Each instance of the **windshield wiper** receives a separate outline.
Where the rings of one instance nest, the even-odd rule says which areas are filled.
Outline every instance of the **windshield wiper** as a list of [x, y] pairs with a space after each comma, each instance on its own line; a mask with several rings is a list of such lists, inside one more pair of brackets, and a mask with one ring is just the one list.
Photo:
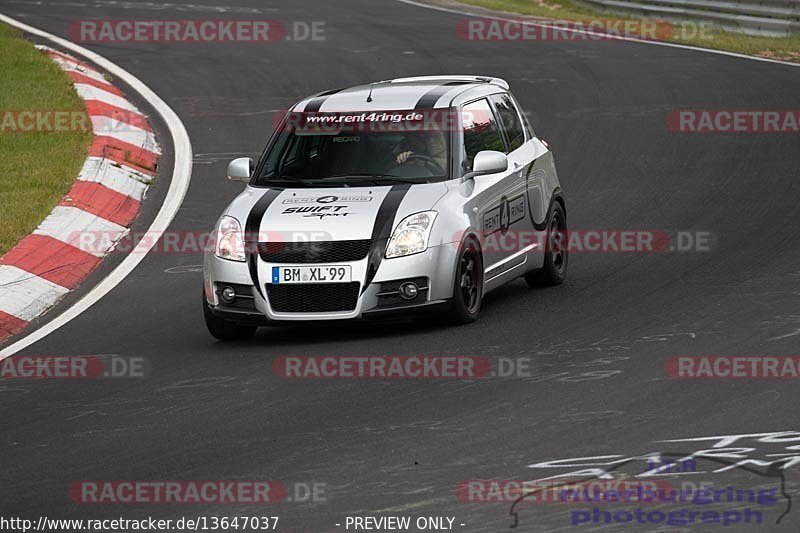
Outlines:
[[257, 181], [257, 185], [261, 186], [280, 185], [287, 185], [291, 186], [296, 185], [304, 185], [317, 184], [322, 182], [325, 180], [321, 178], [312, 179], [314, 178], [293, 178], [277, 177], [275, 178], [268, 178]]
[[374, 180], [384, 180], [404, 183], [417, 184], [422, 182], [411, 179], [404, 178], [400, 176], [389, 174], [358, 173], [357, 173], [350, 173], [346, 174], [341, 174], [333, 175], [323, 178], [323, 180], [332, 179], [355, 178], [368, 178]]
[[[343, 174], [328, 176], [320, 178], [291, 178], [281, 177], [269, 178], [257, 181], [257, 186], [287, 186], [291, 187], [296, 186], [305, 186], [341, 184], [342, 186], [347, 187], [354, 185], [356, 181], [364, 181], [371, 182], [376, 185], [380, 185], [381, 181], [395, 182], [412, 184], [427, 183], [427, 181], [419, 181], [403, 178], [399, 176], [386, 174], [356, 173], [354, 174]], [[348, 182], [348, 178], [356, 178], [353, 180]]]

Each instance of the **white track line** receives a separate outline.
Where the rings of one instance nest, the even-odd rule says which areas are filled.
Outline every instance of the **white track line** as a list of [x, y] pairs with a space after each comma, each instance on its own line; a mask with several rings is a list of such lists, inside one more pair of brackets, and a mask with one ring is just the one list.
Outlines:
[[[483, 14], [457, 9], [423, 3], [412, 0], [395, 0], [402, 3], [428, 9], [478, 18], [499, 20], [518, 23], [537, 27], [600, 37], [610, 39], [689, 50], [763, 62], [796, 67], [800, 67], [800, 63], [795, 63], [773, 59], [759, 57], [713, 49], [654, 40], [623, 36], [612, 35], [590, 31], [552, 25], [545, 22], [532, 21], [520, 18], [512, 18], [508, 16]], [[551, 19], [555, 21], [559, 19]]]
[[[165, 122], [169, 130], [174, 148], [174, 166], [171, 181], [164, 202], [148, 230], [148, 234], [158, 237], [167, 229], [181, 205], [190, 183], [192, 164], [192, 149], [188, 134], [183, 124], [175, 112], [155, 93], [140, 80], [111, 61], [83, 47], [44, 31], [30, 26], [0, 13], [0, 20], [29, 34], [44, 38], [67, 50], [82, 56], [122, 81], [149, 103]], [[0, 360], [5, 359], [45, 337], [81, 314], [98, 301], [127, 277], [145, 257], [158, 238], [141, 240], [129, 255], [105, 278], [79, 300], [61, 314], [34, 331], [0, 351]]]

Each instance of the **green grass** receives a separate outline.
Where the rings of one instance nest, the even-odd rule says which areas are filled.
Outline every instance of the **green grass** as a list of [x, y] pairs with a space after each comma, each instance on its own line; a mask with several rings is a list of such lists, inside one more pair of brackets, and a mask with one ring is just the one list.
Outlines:
[[[700, 36], [689, 35], [683, 36], [677, 34], [667, 40], [684, 44], [728, 51], [744, 54], [796, 62], [800, 62], [800, 35], [782, 38], [752, 36], [719, 30], [711, 30]], [[490, 9], [518, 14], [567, 20], [580, 20], [587, 21], [591, 19], [624, 20], [637, 20], [635, 15], [620, 15], [599, 11], [569, 0], [461, 0], [462, 3]]]
[[[68, 190], [78, 174], [86, 158], [92, 135], [90, 131], [43, 132], [19, 132], [9, 129], [0, 129], [0, 256], [11, 248], [21, 239], [35, 229]], [[54, 62], [28, 42], [22, 39], [18, 31], [4, 24], [0, 25], [0, 121], [8, 111], [37, 110], [85, 111], [84, 104], [75, 92], [69, 78]]]

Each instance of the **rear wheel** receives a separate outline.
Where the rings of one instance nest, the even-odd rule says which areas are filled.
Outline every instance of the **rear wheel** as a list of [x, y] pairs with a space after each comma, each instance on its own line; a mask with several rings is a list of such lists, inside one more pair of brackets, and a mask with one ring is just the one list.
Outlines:
[[480, 311], [483, 292], [483, 268], [482, 257], [479, 247], [474, 239], [467, 239], [461, 246], [458, 261], [456, 267], [452, 304], [449, 317], [451, 322], [455, 324], [466, 324], [476, 320]]
[[568, 261], [567, 230], [566, 216], [560, 203], [554, 202], [548, 218], [544, 263], [543, 268], [525, 275], [525, 279], [530, 286], [547, 286], [558, 285], [564, 282], [566, 276]]
[[252, 337], [256, 330], [257, 326], [240, 325], [216, 316], [212, 312], [210, 307], [206, 300], [204, 291], [203, 290], [202, 300], [205, 322], [208, 330], [211, 335], [216, 338], [223, 341], [232, 340], [239, 340]]

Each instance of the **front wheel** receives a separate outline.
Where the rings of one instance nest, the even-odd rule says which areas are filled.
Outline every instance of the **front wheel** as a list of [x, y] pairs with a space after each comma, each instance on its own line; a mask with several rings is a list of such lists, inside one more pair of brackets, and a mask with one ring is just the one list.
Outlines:
[[481, 251], [475, 239], [467, 239], [461, 246], [458, 261], [456, 267], [452, 304], [449, 317], [451, 322], [455, 324], [466, 324], [476, 320], [480, 311], [483, 292], [483, 267]]
[[542, 268], [525, 275], [525, 279], [529, 286], [539, 286], [558, 285], [563, 283], [566, 277], [568, 261], [567, 226], [565, 213], [560, 203], [554, 202], [548, 219], [544, 264]]
[[202, 300], [205, 322], [208, 330], [211, 335], [216, 338], [223, 341], [236, 340], [240, 340], [252, 337], [256, 330], [257, 326], [240, 325], [216, 316], [212, 312], [206, 300], [204, 291], [203, 290]]

